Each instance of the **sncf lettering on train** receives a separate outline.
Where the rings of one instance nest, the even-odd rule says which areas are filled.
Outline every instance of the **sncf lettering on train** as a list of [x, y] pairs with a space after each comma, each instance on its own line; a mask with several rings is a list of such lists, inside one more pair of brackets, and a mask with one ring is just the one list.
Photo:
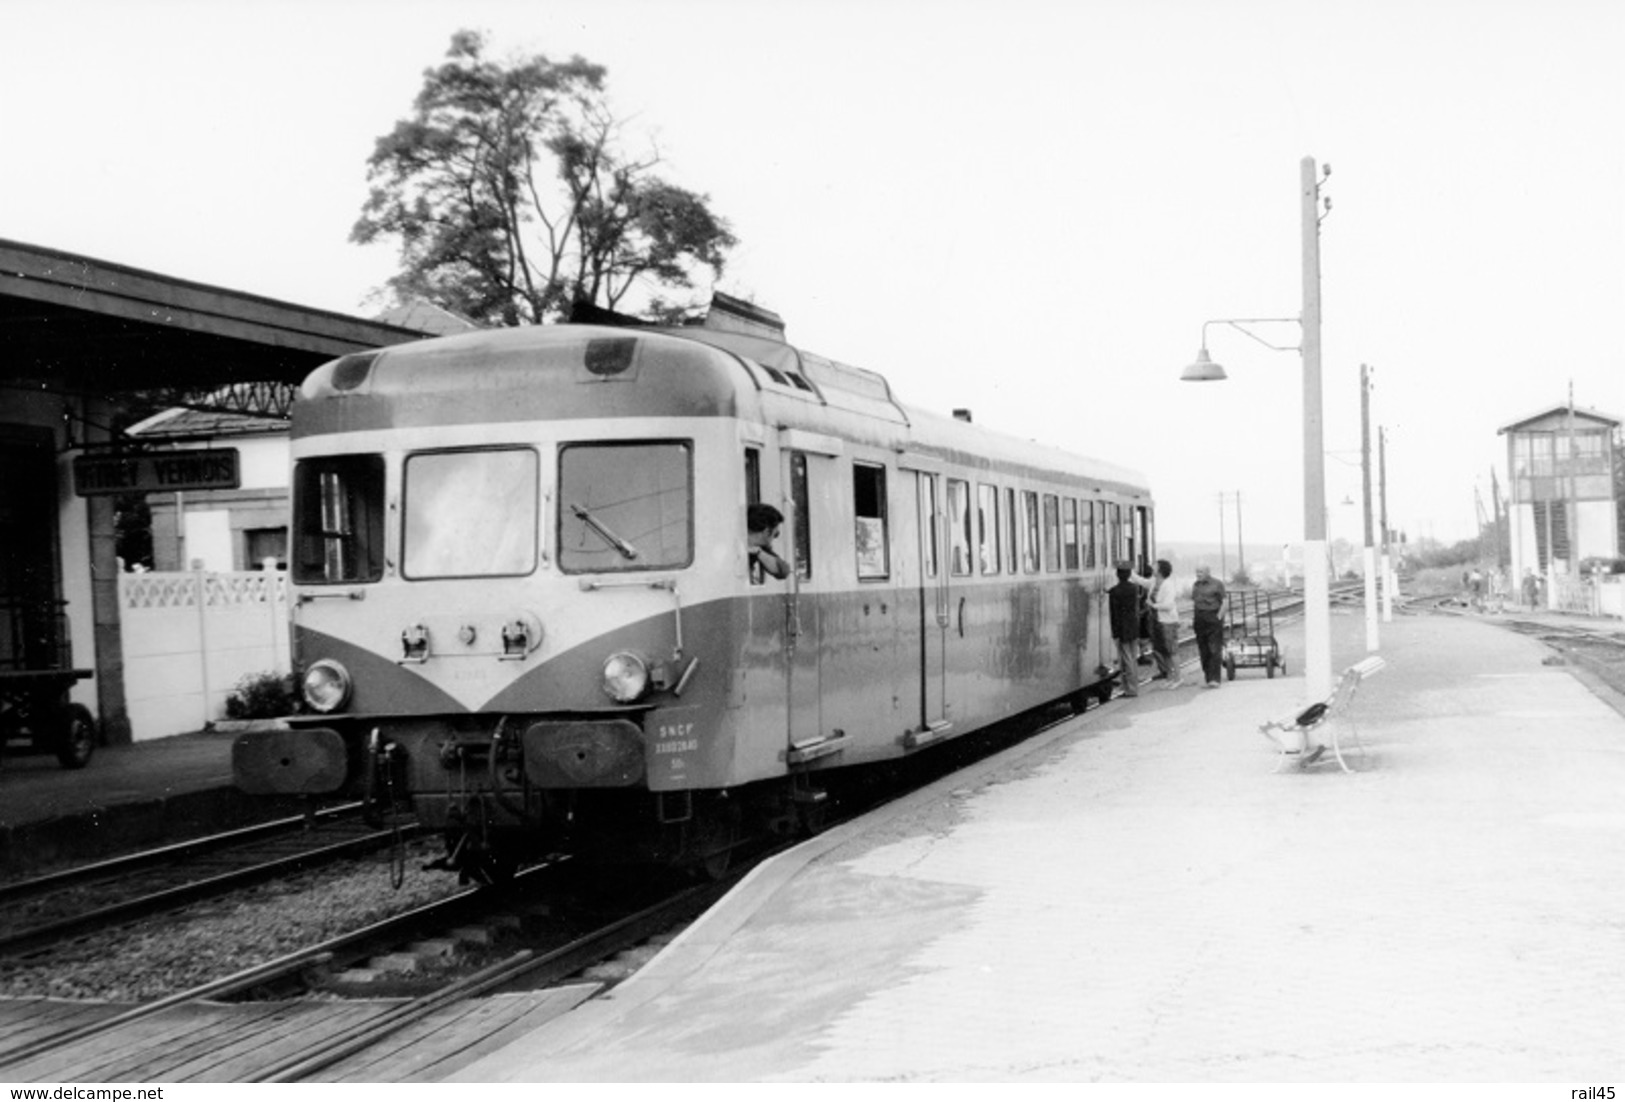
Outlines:
[[653, 751], [657, 754], [664, 755], [694, 752], [699, 749], [699, 740], [692, 735], [695, 725], [692, 721], [679, 723], [659, 724]]

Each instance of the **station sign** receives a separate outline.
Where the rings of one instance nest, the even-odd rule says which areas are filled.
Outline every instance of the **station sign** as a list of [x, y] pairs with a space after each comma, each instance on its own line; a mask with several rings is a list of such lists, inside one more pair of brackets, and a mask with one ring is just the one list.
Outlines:
[[74, 489], [79, 496], [132, 493], [193, 492], [209, 490], [235, 489], [240, 486], [239, 454], [236, 448], [220, 449], [183, 449], [136, 453], [113, 453], [78, 456], [73, 463]]

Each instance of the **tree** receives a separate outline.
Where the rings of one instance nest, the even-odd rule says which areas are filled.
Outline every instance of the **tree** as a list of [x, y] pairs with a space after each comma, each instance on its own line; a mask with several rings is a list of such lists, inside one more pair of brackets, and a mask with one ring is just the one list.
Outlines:
[[387, 285], [401, 301], [420, 297], [486, 324], [516, 325], [557, 319], [578, 302], [622, 310], [629, 294], [650, 314], [669, 320], [688, 306], [661, 293], [693, 291], [695, 274], [704, 267], [718, 278], [736, 238], [703, 196], [654, 176], [658, 154], [635, 160], [621, 149], [621, 127], [604, 100], [605, 69], [578, 56], [556, 63], [540, 54], [503, 64], [487, 59], [482, 35], [463, 29], [453, 35], [445, 64], [427, 71], [412, 114], [379, 139], [367, 165], [371, 192], [350, 237], [359, 244], [394, 237], [401, 245], [401, 270]]

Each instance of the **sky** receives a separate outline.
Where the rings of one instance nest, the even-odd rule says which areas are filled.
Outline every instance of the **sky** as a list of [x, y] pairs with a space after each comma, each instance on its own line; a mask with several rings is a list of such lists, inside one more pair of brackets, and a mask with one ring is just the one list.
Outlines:
[[[1304, 536], [1301, 317], [1305, 299], [1300, 162], [1326, 169], [1319, 235], [1327, 527], [1330, 538], [1362, 541], [1360, 365], [1370, 365], [1373, 469], [1378, 428], [1385, 434], [1389, 523], [1413, 539], [1464, 540], [1492, 510], [1492, 468], [1506, 494], [1504, 425], [1568, 401], [1625, 419], [1625, 6], [1614, 0], [818, 0], [213, 0], [8, 0], [0, 6], [0, 237], [309, 306], [369, 317], [397, 261], [393, 246], [350, 244], [374, 143], [400, 120], [457, 29], [483, 30], [493, 56], [581, 56], [607, 67], [610, 102], [674, 183], [707, 195], [741, 241], [715, 288], [777, 311], [793, 344], [885, 374], [903, 402], [939, 411], [968, 407], [978, 424], [1139, 469], [1151, 481], [1164, 540], [1233, 542], [1294, 544]], [[1225, 383], [1180, 383], [1210, 319], [1285, 318], [1248, 329], [1207, 326], [1208, 351], [1230, 374]]]

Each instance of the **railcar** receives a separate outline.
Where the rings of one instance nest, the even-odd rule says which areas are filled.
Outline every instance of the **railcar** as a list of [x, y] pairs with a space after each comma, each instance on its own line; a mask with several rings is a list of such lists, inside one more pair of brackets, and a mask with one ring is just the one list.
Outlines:
[[[295, 659], [308, 709], [281, 729], [245, 733], [232, 748], [237, 785], [250, 793], [362, 794], [374, 802], [404, 803], [447, 837], [446, 867], [486, 879], [534, 852], [592, 849], [715, 869], [752, 828], [815, 829], [829, 777], [895, 760], [1049, 702], [1110, 696], [1112, 672], [1104, 595], [1117, 559], [1146, 564], [1154, 552], [1153, 498], [1140, 474], [904, 405], [882, 376], [790, 346], [767, 314], [718, 299], [703, 326], [666, 328], [569, 324], [473, 332], [344, 356], [313, 371], [294, 405], [291, 548]], [[775, 504], [785, 519], [774, 548], [792, 567], [783, 581], [763, 574], [746, 549], [746, 511], [755, 502]]]

